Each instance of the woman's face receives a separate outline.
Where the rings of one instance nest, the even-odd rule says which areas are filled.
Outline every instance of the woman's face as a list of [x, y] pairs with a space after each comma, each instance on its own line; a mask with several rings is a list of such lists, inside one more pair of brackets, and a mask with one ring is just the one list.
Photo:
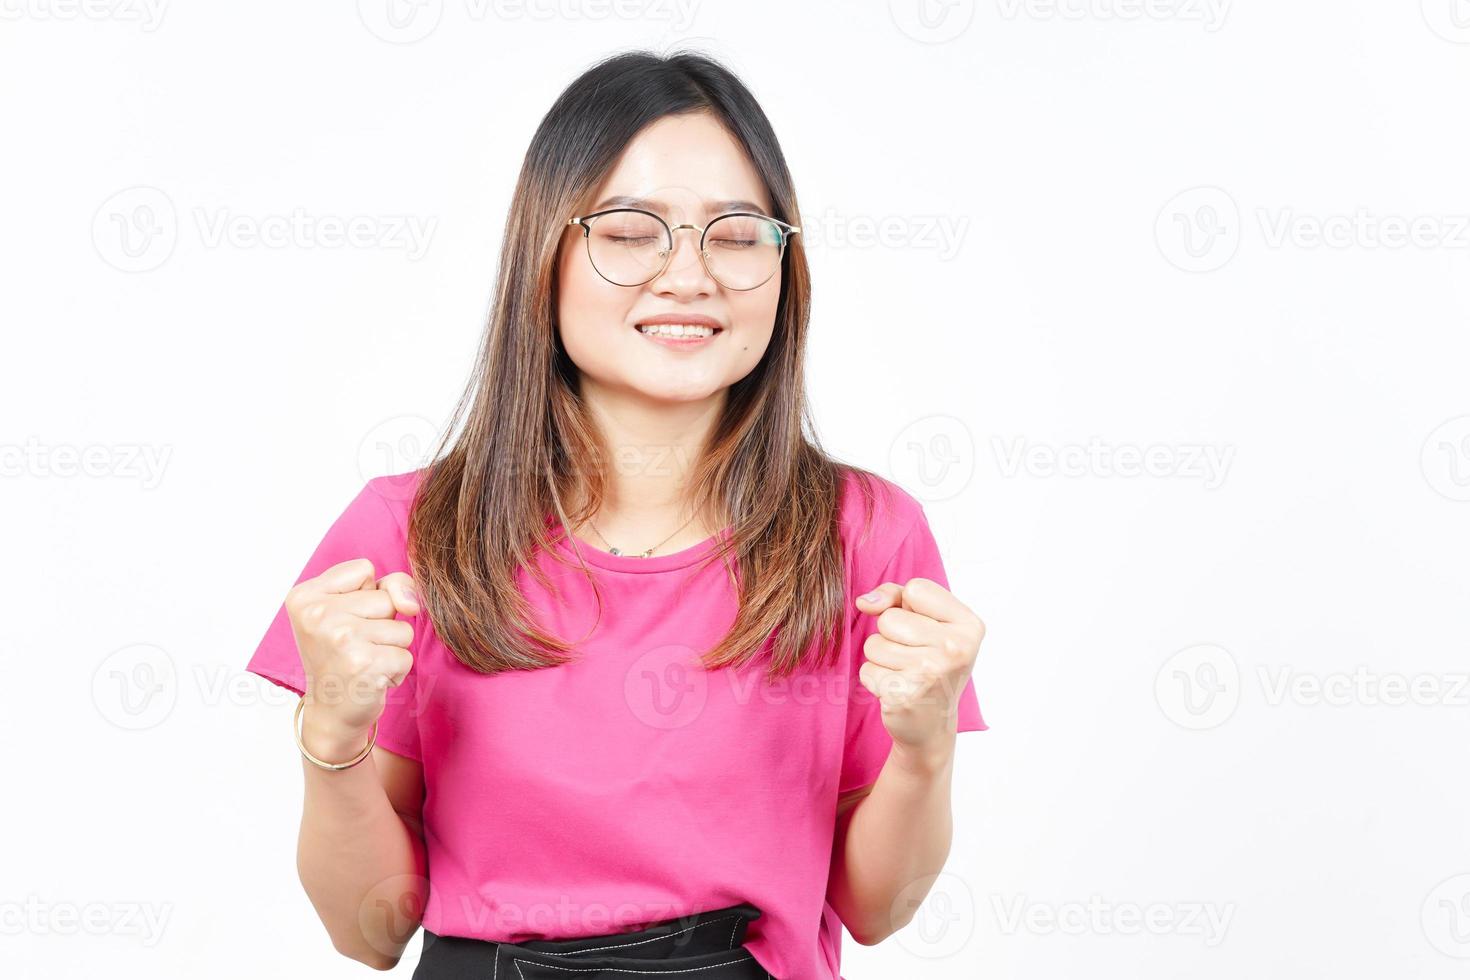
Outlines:
[[[684, 229], [674, 232], [674, 251], [664, 272], [644, 285], [629, 287], [608, 282], [592, 267], [580, 226], [567, 226], [560, 248], [558, 326], [561, 342], [579, 370], [584, 397], [598, 387], [659, 402], [693, 402], [721, 396], [724, 390], [750, 373], [763, 356], [772, 335], [781, 284], [780, 270], [761, 286], [745, 291], [730, 290], [711, 278], [698, 254], [699, 232]], [[646, 127], [629, 145], [581, 214], [627, 203], [604, 204], [609, 198], [623, 196], [648, 200], [641, 207], [659, 214], [671, 226], [685, 222], [703, 227], [725, 210], [753, 210], [749, 207], [718, 207], [718, 202], [749, 201], [760, 213], [771, 214], [771, 200], [740, 146], [712, 116], [702, 113], [665, 117]], [[722, 328], [711, 338], [687, 349], [666, 345], [638, 331], [637, 323], [661, 314], [709, 316]]]

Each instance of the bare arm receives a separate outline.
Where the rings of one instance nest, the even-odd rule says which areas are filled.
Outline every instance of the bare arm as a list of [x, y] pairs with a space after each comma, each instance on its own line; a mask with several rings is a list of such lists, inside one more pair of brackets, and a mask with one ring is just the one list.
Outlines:
[[[338, 952], [381, 971], [393, 968], [419, 925], [428, 891], [425, 850], [421, 818], [423, 797], [422, 766], [417, 762], [375, 746], [369, 759], [346, 770], [328, 771], [301, 759], [305, 780], [304, 807], [298, 842], [297, 867], [301, 882]], [[309, 701], [303, 715], [303, 742], [314, 756], [331, 761], [352, 758], [367, 741], [372, 728], [356, 736], [325, 732], [311, 725], [312, 706]]]
[[[428, 895], [427, 866], [422, 824], [423, 775], [420, 763], [375, 746], [370, 758], [342, 770], [328, 770], [303, 757], [304, 807], [298, 842], [297, 869], [301, 881], [336, 950], [381, 971], [394, 967], [419, 924]], [[368, 742], [383, 711], [387, 687], [403, 684], [412, 668], [413, 626], [394, 617], [420, 612], [411, 577], [395, 571], [376, 581], [372, 562], [352, 558], [294, 586], [285, 602], [308, 682], [301, 724], [303, 746], [316, 758], [334, 763], [355, 757]]]
[[886, 582], [856, 600], [861, 611], [876, 617], [878, 630], [863, 641], [864, 660], [858, 671], [860, 682], [879, 698], [882, 722], [893, 743], [875, 783], [840, 796], [827, 898], [853, 937], [864, 945], [874, 945], [909, 923], [947, 861], [953, 834], [951, 799], [960, 697], [967, 684], [985, 631], [984, 623], [939, 582], [915, 576], [902, 585]]
[[[913, 757], [896, 745], [874, 785], [846, 793], [839, 801], [836, 835], [827, 898], [857, 943], [873, 946], [908, 924], [947, 860], [952, 842], [951, 788], [953, 767], [953, 737], [947, 751], [928, 758]], [[901, 894], [905, 901], [894, 907]]]

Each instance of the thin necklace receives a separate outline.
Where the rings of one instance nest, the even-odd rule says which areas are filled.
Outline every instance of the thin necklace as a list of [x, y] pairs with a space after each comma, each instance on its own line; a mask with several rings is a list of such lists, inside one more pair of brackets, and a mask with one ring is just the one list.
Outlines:
[[[629, 557], [650, 557], [655, 549], [661, 546], [687, 527], [695, 519], [693, 514], [688, 521], [674, 532], [656, 545], [640, 553]], [[597, 528], [594, 522], [589, 518], [588, 523], [603, 542], [608, 545], [610, 554], [617, 556], [624, 555], [619, 548], [612, 546]]]

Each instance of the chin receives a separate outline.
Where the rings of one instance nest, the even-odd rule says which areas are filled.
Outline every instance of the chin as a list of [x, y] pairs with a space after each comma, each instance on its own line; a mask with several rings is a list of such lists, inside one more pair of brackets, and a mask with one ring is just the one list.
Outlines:
[[665, 381], [652, 383], [630, 383], [629, 387], [639, 395], [651, 401], [674, 403], [694, 403], [714, 398], [720, 394], [724, 386], [703, 381], [684, 384], [671, 384]]

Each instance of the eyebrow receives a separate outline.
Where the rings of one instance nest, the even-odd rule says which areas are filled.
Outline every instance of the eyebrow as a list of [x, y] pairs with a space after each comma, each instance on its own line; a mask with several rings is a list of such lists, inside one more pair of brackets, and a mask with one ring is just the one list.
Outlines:
[[[661, 213], [665, 208], [660, 202], [649, 199], [623, 195], [619, 195], [606, 198], [592, 209], [593, 212], [615, 207], [633, 207]], [[746, 211], [766, 214], [765, 209], [753, 202], [741, 199], [706, 202], [710, 213], [722, 213], [734, 211]]]

